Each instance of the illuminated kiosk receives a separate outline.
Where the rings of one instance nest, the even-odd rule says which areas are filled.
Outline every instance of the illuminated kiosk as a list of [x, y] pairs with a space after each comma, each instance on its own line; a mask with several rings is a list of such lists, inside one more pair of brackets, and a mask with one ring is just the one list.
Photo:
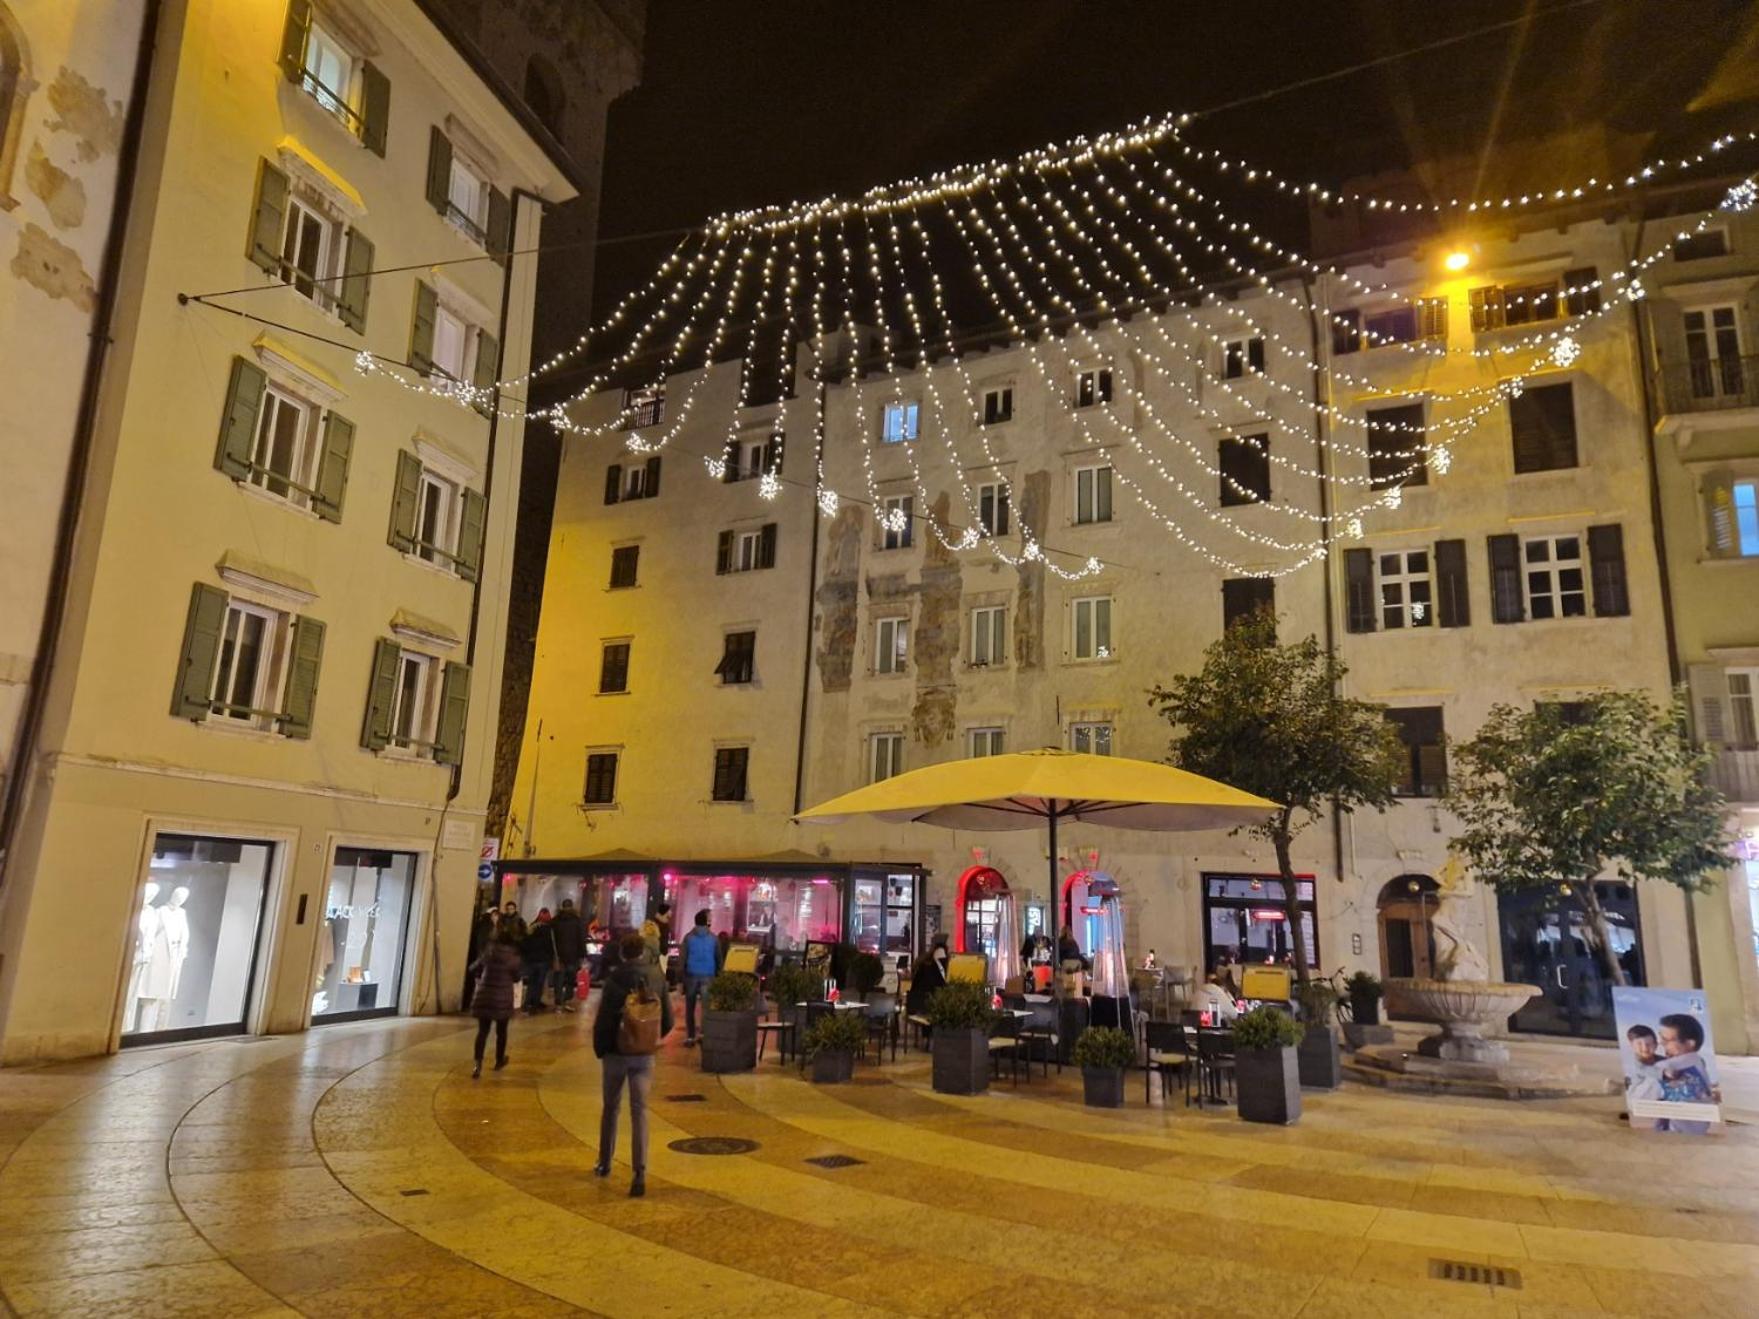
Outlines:
[[1129, 974], [1125, 942], [1125, 926], [1121, 888], [1113, 877], [1100, 871], [1075, 871], [1065, 880], [1062, 891], [1063, 919], [1090, 964], [1091, 1024], [1128, 1027], [1124, 1006], [1128, 1004]]
[[988, 957], [992, 983], [1004, 987], [1021, 976], [1019, 908], [1004, 876], [992, 867], [978, 865], [968, 868], [960, 877], [957, 888], [957, 918], [954, 928], [954, 952], [959, 953], [983, 953]]

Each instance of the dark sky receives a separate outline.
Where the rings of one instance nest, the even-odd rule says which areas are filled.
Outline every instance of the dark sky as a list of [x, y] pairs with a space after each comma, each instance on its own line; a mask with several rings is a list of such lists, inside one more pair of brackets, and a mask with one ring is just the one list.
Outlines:
[[[1173, 110], [1199, 111], [1509, 20], [1523, 20], [1494, 33], [1202, 118], [1191, 137], [1311, 179], [1335, 180], [1447, 151], [1492, 183], [1500, 146], [1538, 130], [1614, 138], [1629, 151], [1651, 136], [1695, 142], [1737, 122], [1751, 128], [1759, 73], [1759, 6], [1747, 0], [1295, 0], [1209, 4], [1131, 0], [924, 0], [890, 5], [873, 0], [651, 0], [643, 86], [612, 108], [600, 234], [608, 238], [691, 225], [720, 210], [848, 191], [972, 160], [996, 157]], [[602, 248], [595, 300], [601, 310], [649, 272], [677, 237]], [[1544, 163], [1555, 179], [1555, 152]]]

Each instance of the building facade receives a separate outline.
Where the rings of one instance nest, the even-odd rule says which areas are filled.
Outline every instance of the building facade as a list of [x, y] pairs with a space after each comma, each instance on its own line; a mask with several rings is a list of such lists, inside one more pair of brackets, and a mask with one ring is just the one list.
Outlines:
[[155, 45], [113, 322], [45, 716], [28, 764], [29, 788], [0, 891], [0, 1056], [10, 1063], [213, 1033], [297, 1030], [316, 1022], [455, 1005], [462, 983], [489, 775], [523, 430], [518, 400], [486, 387], [524, 373], [530, 350], [535, 258], [544, 205], [573, 195], [563, 162], [530, 126], [530, 109], [506, 97], [420, 6], [386, 0], [308, 0], [241, 6], [217, 0], [171, 0], [151, 8]]
[[[1469, 738], [1494, 704], [1566, 703], [1615, 687], [1668, 696], [1671, 674], [1639, 310], [1617, 282], [1639, 244], [1630, 224], [1583, 213], [1460, 242], [1403, 242], [1321, 276], [1248, 284], [1215, 299], [891, 368], [868, 342], [863, 370], [841, 374], [825, 389], [824, 481], [843, 496], [833, 510], [814, 502], [816, 398], [805, 353], [778, 402], [743, 407], [738, 361], [583, 403], [585, 422], [627, 410], [647, 454], [623, 451], [611, 435], [566, 441], [524, 747], [506, 840], [508, 896], [535, 896], [544, 874], [584, 876], [651, 861], [654, 892], [693, 893], [741, 933], [728, 892], [771, 891], [767, 857], [819, 869], [841, 900], [841, 934], [876, 946], [862, 896], [837, 888], [836, 868], [914, 876], [915, 930], [877, 945], [907, 951], [937, 929], [993, 953], [998, 882], [1041, 921], [1084, 871], [1110, 874], [1126, 895], [1131, 955], [1191, 968], [1288, 952], [1269, 848], [1239, 836], [1066, 829], [1051, 882], [1042, 835], [793, 824], [794, 813], [866, 782], [935, 761], [1043, 746], [1161, 759], [1171, 732], [1148, 705], [1148, 689], [1196, 666], [1225, 625], [1258, 609], [1274, 609], [1284, 639], [1315, 634], [1347, 662], [1349, 693], [1385, 705], [1410, 755], [1393, 809], [1315, 824], [1296, 846], [1315, 966], [1420, 976], [1432, 969], [1428, 923], [1448, 870], [1447, 741]], [[1503, 897], [1467, 877], [1472, 937], [1500, 976], [1547, 986], [1513, 1026], [1549, 1034], [1610, 1037], [1613, 1023], [1579, 912]], [[1745, 1049], [1748, 1030], [1731, 924], [1695, 919], [1676, 889], [1605, 883], [1618, 955], [1634, 980], [1710, 988], [1720, 1048]], [[1318, 562], [1286, 572], [1294, 546], [1327, 516], [1355, 531]], [[1499, 350], [1544, 335], [1546, 364]], [[1446, 442], [1416, 462], [1405, 436]], [[1005, 558], [961, 532], [978, 526], [1008, 552]]]

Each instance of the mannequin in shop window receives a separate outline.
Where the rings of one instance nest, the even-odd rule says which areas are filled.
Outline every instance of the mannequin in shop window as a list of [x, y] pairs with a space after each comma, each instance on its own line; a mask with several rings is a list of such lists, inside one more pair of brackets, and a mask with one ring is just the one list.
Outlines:
[[147, 977], [159, 931], [160, 913], [153, 904], [161, 888], [157, 883], [149, 882], [144, 885], [142, 905], [137, 921], [137, 936], [128, 994], [128, 1019], [125, 1029], [128, 1033], [137, 1032], [147, 1027], [156, 1010], [147, 995]]
[[140, 929], [141, 939], [148, 949], [139, 991], [140, 1008], [136, 1030], [165, 1030], [171, 1027], [172, 1004], [177, 995], [183, 963], [188, 951], [189, 937], [188, 914], [183, 908], [189, 896], [189, 888], [177, 886], [164, 904], [152, 908], [150, 904], [158, 889], [157, 884], [149, 884]]

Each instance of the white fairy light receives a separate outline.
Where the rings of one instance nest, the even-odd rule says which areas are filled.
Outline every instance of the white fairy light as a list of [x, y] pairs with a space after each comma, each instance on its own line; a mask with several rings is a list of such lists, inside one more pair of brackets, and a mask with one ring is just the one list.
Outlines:
[[1633, 278], [1625, 285], [1624, 294], [1629, 301], [1634, 303], [1646, 297], [1646, 291], [1640, 279]]
[[1430, 465], [1438, 475], [1446, 475], [1450, 467], [1452, 459], [1450, 449], [1445, 446], [1438, 446], [1430, 452]]
[[767, 501], [774, 501], [781, 492], [781, 479], [773, 472], [767, 471], [761, 474], [758, 484], [758, 493], [761, 498]]
[[828, 488], [820, 488], [817, 493], [817, 503], [822, 514], [826, 517], [835, 517], [839, 509], [840, 497], [836, 491]]
[[1364, 534], [1364, 527], [1363, 520], [1358, 516], [1350, 516], [1345, 522], [1345, 538], [1353, 540], [1360, 540]]
[[1388, 509], [1395, 510], [1402, 506], [1402, 486], [1394, 485], [1385, 491], [1381, 500], [1382, 504]]
[[1752, 208], [1759, 200], [1759, 185], [1754, 178], [1750, 177], [1732, 186], [1720, 204], [1719, 209], [1733, 213], [1740, 213]]
[[1567, 368], [1577, 360], [1581, 352], [1580, 344], [1574, 337], [1566, 334], [1552, 346], [1550, 355], [1552, 363], [1561, 368]]

